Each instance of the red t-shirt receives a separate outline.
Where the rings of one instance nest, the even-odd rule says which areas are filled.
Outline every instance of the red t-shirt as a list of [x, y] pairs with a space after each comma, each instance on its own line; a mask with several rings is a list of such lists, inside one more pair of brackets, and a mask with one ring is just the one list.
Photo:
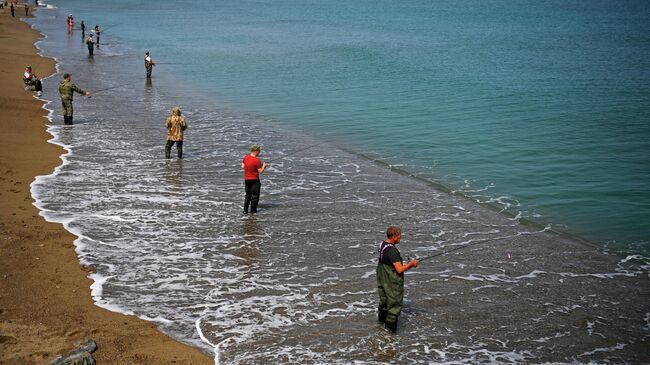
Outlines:
[[249, 154], [244, 156], [243, 160], [244, 168], [244, 180], [259, 180], [259, 174], [258, 169], [262, 167], [262, 164], [259, 158], [253, 156]]

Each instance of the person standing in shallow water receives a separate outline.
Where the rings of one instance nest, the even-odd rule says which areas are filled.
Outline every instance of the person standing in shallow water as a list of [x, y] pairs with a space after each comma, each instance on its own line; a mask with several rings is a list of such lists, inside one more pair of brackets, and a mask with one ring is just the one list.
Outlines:
[[88, 49], [89, 55], [89, 56], [93, 56], [94, 52], [94, 45], [93, 36], [91, 33], [86, 40], [86, 44]]
[[250, 208], [250, 213], [254, 214], [257, 213], [257, 208], [259, 200], [261, 188], [261, 183], [259, 178], [259, 174], [263, 173], [267, 166], [266, 162], [262, 164], [258, 157], [261, 152], [260, 145], [254, 144], [251, 148], [251, 153], [245, 156], [244, 157], [241, 165], [244, 172], [245, 195], [244, 208], [244, 212], [245, 214], [249, 213], [249, 206]]
[[64, 116], [64, 124], [69, 125], [73, 125], [73, 96], [74, 92], [76, 92], [84, 95], [90, 97], [90, 92], [87, 92], [81, 89], [72, 83], [70, 74], [66, 73], [63, 75], [63, 79], [60, 83], [59, 87], [59, 91], [62, 103], [63, 112]]
[[80, 28], [81, 26], [82, 34], [82, 38], [85, 38], [85, 24], [83, 20], [81, 22]]
[[146, 52], [145, 54], [144, 63], [146, 71], [146, 78], [149, 79], [151, 78], [152, 70], [155, 63], [152, 59], [149, 52]]
[[178, 158], [182, 160], [184, 132], [187, 128], [187, 124], [185, 120], [181, 115], [181, 109], [175, 106], [172, 110], [171, 116], [166, 119], [166, 127], [168, 131], [167, 136], [167, 142], [165, 148], [165, 159], [171, 159], [171, 149], [174, 144], [176, 144]]
[[100, 40], [100, 32], [101, 34], [100, 28], [97, 24], [94, 28], [94, 29], [96, 36], [96, 40], [97, 46], [99, 46]]
[[396, 246], [401, 240], [401, 231], [398, 227], [389, 226], [386, 233], [387, 237], [378, 247], [379, 261], [376, 269], [378, 293], [380, 301], [378, 309], [378, 321], [384, 323], [386, 328], [395, 333], [397, 330], [397, 322], [403, 306], [404, 276], [404, 272], [418, 265], [417, 260], [412, 260], [404, 265], [399, 251]]

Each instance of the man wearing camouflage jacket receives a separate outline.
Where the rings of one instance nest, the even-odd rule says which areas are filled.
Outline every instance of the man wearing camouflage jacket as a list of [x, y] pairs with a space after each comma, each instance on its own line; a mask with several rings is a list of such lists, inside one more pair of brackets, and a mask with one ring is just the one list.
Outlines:
[[90, 97], [90, 92], [85, 91], [79, 88], [79, 87], [72, 83], [70, 74], [66, 73], [63, 75], [63, 79], [60, 83], [59, 87], [59, 91], [61, 98], [63, 110], [64, 120], [64, 124], [69, 125], [73, 125], [73, 96], [74, 92]]

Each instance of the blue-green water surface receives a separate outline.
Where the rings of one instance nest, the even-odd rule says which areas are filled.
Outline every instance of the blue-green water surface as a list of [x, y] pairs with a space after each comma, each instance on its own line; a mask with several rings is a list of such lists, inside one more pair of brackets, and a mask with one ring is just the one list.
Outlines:
[[[305, 1], [291, 0], [229, 1], [197, 0], [192, 2], [116, 0], [111, 2], [60, 0], [56, 5], [74, 10], [77, 21], [84, 19], [87, 25], [102, 24], [106, 30], [103, 37], [117, 39], [143, 51], [150, 50], [157, 64], [153, 80], [177, 80], [166, 85], [181, 98], [201, 93], [214, 99], [215, 104], [246, 112], [253, 112], [386, 162], [480, 200], [496, 204], [514, 213], [598, 243], [650, 253], [650, 4], [646, 1], [343, 1], [339, 0]], [[141, 54], [128, 55], [141, 63]]]

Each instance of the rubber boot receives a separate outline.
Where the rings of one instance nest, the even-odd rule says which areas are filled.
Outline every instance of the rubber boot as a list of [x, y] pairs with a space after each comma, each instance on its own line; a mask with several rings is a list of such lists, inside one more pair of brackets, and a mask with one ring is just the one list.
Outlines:
[[171, 157], [171, 147], [167, 145], [165, 147], [165, 157], [166, 159], [170, 159]]
[[68, 117], [69, 125], [73, 125], [73, 116], [70, 116]]
[[394, 333], [398, 332], [397, 331], [397, 320], [393, 322], [385, 322], [385, 328], [389, 330]]
[[249, 212], [249, 208], [251, 200], [251, 199], [250, 195], [246, 195], [245, 198], [244, 204], [244, 208], [243, 210], [245, 214], [248, 214]]
[[182, 159], [183, 152], [183, 148], [178, 146], [177, 147], [177, 155], [179, 159]]
[[384, 323], [386, 322], [387, 314], [388, 314], [387, 311], [383, 310], [379, 310], [378, 313], [378, 321], [382, 323]]

